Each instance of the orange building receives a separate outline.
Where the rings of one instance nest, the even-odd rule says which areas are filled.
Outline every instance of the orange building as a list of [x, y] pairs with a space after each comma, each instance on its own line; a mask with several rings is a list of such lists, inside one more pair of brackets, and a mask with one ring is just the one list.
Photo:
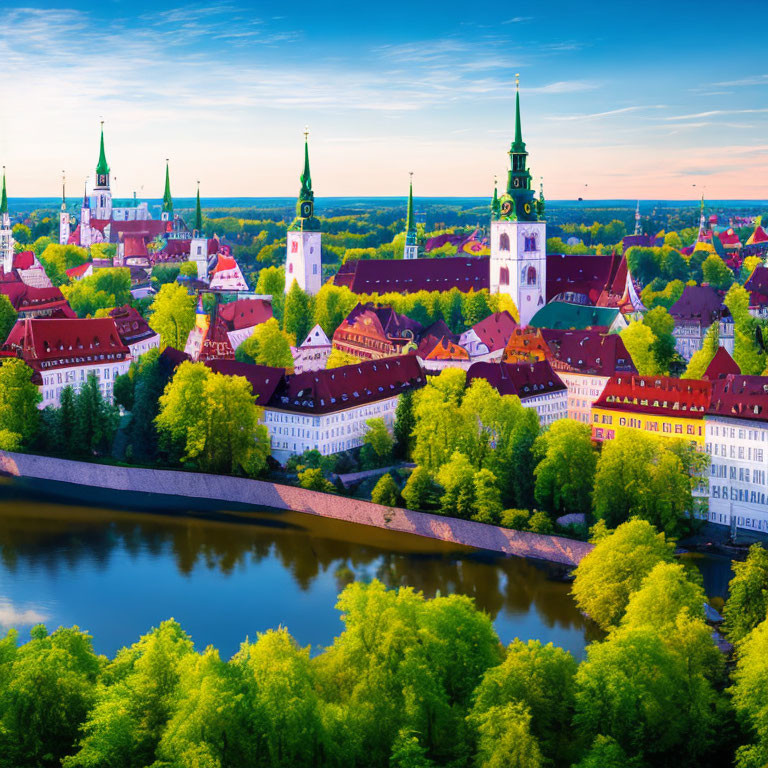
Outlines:
[[592, 407], [592, 429], [593, 439], [600, 441], [614, 438], [618, 428], [630, 428], [652, 433], [664, 438], [689, 440], [703, 451], [705, 443], [705, 430], [704, 415], [710, 403], [711, 385], [710, 381], [680, 379], [664, 376], [641, 376], [634, 374], [619, 374], [610, 378], [602, 393]]
[[503, 362], [512, 363], [529, 363], [551, 359], [552, 355], [540, 329], [528, 326], [524, 328], [516, 327], [512, 332], [504, 351]]

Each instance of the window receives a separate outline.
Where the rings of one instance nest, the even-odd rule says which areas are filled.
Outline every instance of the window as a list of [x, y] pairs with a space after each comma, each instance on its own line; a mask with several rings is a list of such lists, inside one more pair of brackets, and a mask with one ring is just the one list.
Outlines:
[[298, 251], [298, 241], [294, 239], [291, 243], [291, 253], [297, 253]]
[[506, 267], [501, 267], [500, 271], [500, 275], [499, 279], [500, 285], [509, 285], [509, 269]]
[[510, 251], [510, 242], [509, 237], [507, 233], [502, 233], [500, 237], [499, 244], [499, 248], [503, 251]]
[[288, 268], [289, 274], [294, 272], [294, 266], [292, 262], [288, 264], [290, 265], [289, 266]]
[[316, 275], [317, 273], [317, 264], [313, 264], [313, 275]]
[[536, 235], [532, 235], [530, 236], [525, 236], [524, 247], [525, 251], [529, 252], [537, 250]]
[[527, 272], [527, 279], [526, 281], [528, 285], [536, 285], [536, 270], [533, 266], [529, 266]]

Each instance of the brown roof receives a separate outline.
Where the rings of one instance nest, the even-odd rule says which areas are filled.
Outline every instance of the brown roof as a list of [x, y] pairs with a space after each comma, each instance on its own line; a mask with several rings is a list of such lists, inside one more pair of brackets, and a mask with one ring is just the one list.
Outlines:
[[425, 375], [415, 354], [367, 361], [337, 368], [306, 372], [286, 377], [285, 383], [273, 397], [270, 405], [275, 408], [305, 413], [319, 414], [335, 412], [393, 397], [405, 391], [425, 386]]
[[216, 373], [233, 376], [241, 376], [247, 379], [257, 400], [257, 405], [264, 406], [269, 402], [280, 385], [284, 384], [285, 376], [285, 369], [252, 364], [232, 360], [213, 359], [204, 361], [205, 365]]
[[110, 311], [110, 317], [114, 319], [120, 336], [124, 343], [128, 345], [135, 344], [157, 335], [140, 313], [134, 308], [128, 305], [124, 305]]
[[124, 360], [129, 356], [129, 350], [120, 338], [115, 322], [112, 318], [81, 319], [57, 319], [30, 318], [17, 322], [5, 346], [13, 347], [29, 366], [38, 371], [59, 368], [98, 364], [102, 362]]
[[739, 375], [741, 371], [739, 367], [732, 357], [724, 347], [720, 346], [713, 357], [702, 378], [712, 381], [725, 378], [729, 375]]
[[505, 348], [513, 332], [518, 326], [511, 314], [506, 310], [499, 313], [494, 313], [472, 326], [472, 330], [476, 333], [481, 342], [487, 346], [490, 352], [496, 351]]
[[522, 400], [526, 398], [568, 389], [547, 360], [531, 363], [478, 362], [471, 365], [467, 374], [467, 387], [474, 380], [480, 378], [487, 380], [501, 395], [516, 395]]
[[466, 349], [448, 338], [444, 337], [433, 344], [429, 343], [424, 346], [420, 345], [417, 352], [423, 359], [436, 360], [469, 360], [470, 356]]
[[618, 374], [610, 379], [593, 407], [645, 413], [682, 418], [702, 418], [710, 400], [711, 385], [709, 381], [678, 379], [666, 376], [641, 376], [634, 374]]
[[628, 352], [619, 334], [604, 334], [595, 330], [574, 330], [542, 329], [541, 332], [552, 353], [554, 369], [563, 371], [604, 376], [612, 376], [617, 372], [635, 373], [636, 369]]
[[381, 259], [349, 261], [341, 267], [334, 278], [334, 284], [349, 287], [353, 293], [362, 294], [395, 292], [410, 293], [421, 291], [448, 291], [455, 287], [464, 292], [489, 288], [489, 262], [487, 257], [468, 257], [429, 258], [406, 260], [395, 260]]
[[712, 395], [707, 414], [760, 421], [764, 422], [768, 421], [768, 377], [758, 376], [729, 375], [724, 379], [712, 382]]
[[261, 299], [242, 299], [229, 303], [220, 305], [218, 312], [221, 319], [226, 323], [229, 330], [239, 330], [252, 327], [263, 323], [273, 317], [271, 302]]
[[677, 324], [681, 322], [698, 323], [708, 327], [715, 320], [719, 318], [723, 310], [722, 297], [710, 286], [693, 286], [687, 285], [679, 299], [670, 307], [669, 312], [675, 320]]
[[611, 288], [621, 263], [621, 256], [615, 253], [603, 255], [576, 255], [548, 254], [546, 258], [546, 301], [549, 302], [562, 293], [573, 293], [585, 295], [591, 304], [596, 304], [604, 290]]
[[58, 287], [51, 287], [39, 288], [27, 285], [19, 281], [17, 282], [0, 282], [0, 292], [6, 295], [17, 312], [42, 311], [57, 308], [69, 308], [69, 304]]
[[750, 307], [760, 307], [768, 305], [768, 267], [759, 264], [753, 271], [743, 286], [750, 294]]

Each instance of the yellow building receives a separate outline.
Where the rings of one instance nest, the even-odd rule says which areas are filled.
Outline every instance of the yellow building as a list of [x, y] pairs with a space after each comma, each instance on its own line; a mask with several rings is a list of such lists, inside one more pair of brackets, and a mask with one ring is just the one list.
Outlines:
[[592, 406], [592, 436], [597, 441], [613, 439], [618, 428], [627, 428], [640, 430], [671, 439], [685, 439], [695, 444], [698, 449], [703, 450], [705, 443], [705, 428], [704, 415], [709, 406], [711, 385], [708, 381], [679, 379], [663, 376], [641, 376], [634, 374], [619, 374], [610, 378], [602, 393]]

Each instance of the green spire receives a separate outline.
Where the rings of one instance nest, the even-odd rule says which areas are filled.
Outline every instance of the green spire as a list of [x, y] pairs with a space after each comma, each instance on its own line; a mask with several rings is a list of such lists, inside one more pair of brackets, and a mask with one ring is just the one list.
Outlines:
[[511, 148], [513, 153], [525, 153], [526, 149], [525, 144], [522, 138], [519, 91], [519, 75], [516, 75], [516, 109], [515, 132], [515, 138]]
[[313, 200], [314, 197], [312, 187], [310, 168], [308, 150], [308, 130], [305, 129], [305, 149], [304, 168], [300, 178], [301, 184], [301, 190], [299, 196], [299, 200]]
[[8, 214], [8, 205], [6, 187], [6, 181], [5, 166], [3, 166], [3, 170], [2, 191], [0, 197], [0, 215], [4, 214]]
[[537, 220], [537, 208], [531, 184], [532, 179], [527, 164], [527, 153], [525, 144], [522, 138], [519, 91], [519, 75], [516, 75], [516, 115], [515, 138], [509, 150], [510, 162], [511, 166], [508, 175], [506, 193], [500, 201], [502, 218], [533, 221]]
[[412, 178], [413, 174], [411, 171], [410, 178], [409, 195], [408, 199], [406, 225], [406, 245], [415, 245], [416, 243], [417, 234], [413, 206], [413, 189]]
[[203, 226], [202, 217], [202, 211], [201, 207], [199, 185], [199, 180], [198, 182], [196, 204], [196, 208], [194, 225], [194, 229], [198, 231], [198, 232], [202, 231]]
[[289, 228], [293, 231], [319, 231], [320, 223], [314, 216], [314, 194], [312, 187], [308, 147], [308, 128], [305, 128], [304, 135], [305, 139], [304, 168], [300, 178], [301, 186], [296, 207], [296, 217]]
[[498, 197], [497, 184], [497, 180], [494, 176], [494, 188], [492, 200], [491, 205], [491, 216], [492, 220], [498, 220], [500, 213], [500, 202]]
[[99, 160], [96, 169], [96, 175], [108, 175], [110, 171], [106, 158], [104, 144], [103, 121], [101, 123], [101, 130], [100, 149]]
[[166, 158], [166, 166], [165, 187], [163, 199], [162, 212], [171, 214], [173, 211], [173, 202], [170, 189], [169, 168], [169, 162]]

